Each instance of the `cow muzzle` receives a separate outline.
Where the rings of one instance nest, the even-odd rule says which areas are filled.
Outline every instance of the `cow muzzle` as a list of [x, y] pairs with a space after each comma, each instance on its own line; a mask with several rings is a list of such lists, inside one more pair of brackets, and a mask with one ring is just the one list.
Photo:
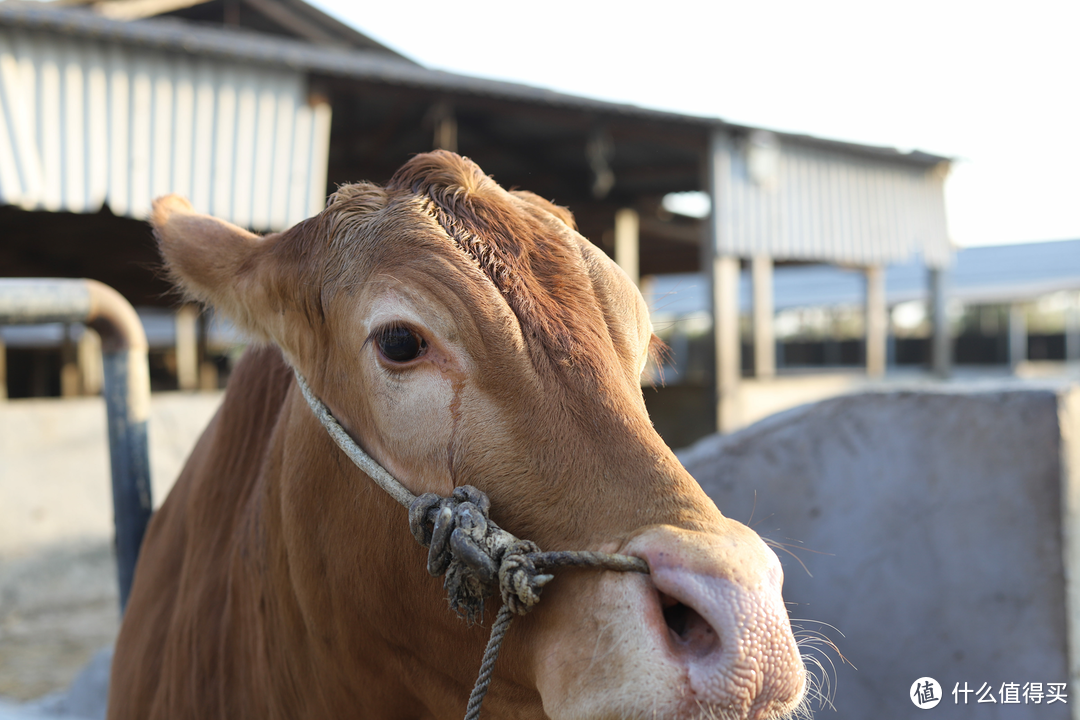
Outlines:
[[620, 552], [647, 560], [651, 575], [607, 573], [590, 598], [594, 609], [566, 625], [558, 635], [567, 640], [547, 651], [563, 665], [542, 667], [538, 679], [547, 714], [559, 720], [606, 718], [662, 718], [674, 720], [776, 720], [792, 712], [804, 698], [806, 675], [781, 595], [783, 574], [777, 557], [756, 534], [741, 524], [727, 520], [720, 533], [701, 533], [660, 525], [640, 531]]
[[783, 573], [777, 557], [752, 530], [732, 521], [722, 534], [687, 532], [668, 527], [655, 528], [637, 537], [625, 551], [648, 561], [655, 595], [646, 610], [649, 629], [663, 637], [670, 660], [685, 669], [688, 690], [702, 706], [737, 710], [735, 717], [772, 718], [787, 713], [799, 703], [804, 692], [805, 672], [781, 595]]

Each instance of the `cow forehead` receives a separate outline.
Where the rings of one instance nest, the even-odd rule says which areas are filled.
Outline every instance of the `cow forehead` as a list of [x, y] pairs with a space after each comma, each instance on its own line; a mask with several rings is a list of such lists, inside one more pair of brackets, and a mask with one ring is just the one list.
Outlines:
[[[361, 266], [362, 282], [376, 275], [410, 272], [416, 277], [428, 275], [430, 290], [449, 289], [473, 306], [467, 309], [480, 324], [501, 320], [491, 306], [496, 303], [510, 309], [534, 354], [548, 358], [553, 368], [573, 367], [595, 376], [608, 374], [603, 366], [613, 360], [613, 342], [597, 290], [590, 277], [579, 243], [587, 242], [547, 208], [508, 194], [485, 177], [483, 192], [456, 192], [451, 203], [435, 188], [395, 189], [382, 196], [386, 205], [373, 211], [369, 195], [361, 193], [359, 208], [345, 188], [344, 198], [327, 209], [339, 217], [331, 226], [353, 238], [332, 237], [330, 243]], [[498, 292], [494, 296], [480, 288], [477, 281]]]
[[[497, 335], [503, 344], [514, 341], [504, 330], [518, 325], [509, 306], [473, 261], [455, 245], [425, 211], [420, 198], [404, 198], [361, 223], [352, 222], [347, 237], [330, 238], [328, 243], [336, 257], [328, 262], [331, 267], [324, 282], [324, 296], [344, 298], [339, 307], [345, 326], [332, 327], [331, 332], [355, 329], [358, 321], [367, 333], [380, 326], [397, 322], [432, 330], [452, 341], [460, 333], [488, 336], [494, 328], [503, 328]], [[521, 343], [519, 331], [511, 334]]]

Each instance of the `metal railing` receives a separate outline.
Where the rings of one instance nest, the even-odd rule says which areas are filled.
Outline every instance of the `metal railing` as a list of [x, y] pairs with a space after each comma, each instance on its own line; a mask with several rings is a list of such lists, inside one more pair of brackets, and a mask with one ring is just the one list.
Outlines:
[[147, 431], [150, 397], [146, 334], [134, 308], [115, 290], [97, 281], [86, 279], [0, 279], [0, 325], [63, 323], [83, 323], [97, 331], [101, 338], [104, 378], [103, 393], [106, 405], [116, 540], [117, 565], [121, 614], [126, 608], [139, 551], [152, 510]]

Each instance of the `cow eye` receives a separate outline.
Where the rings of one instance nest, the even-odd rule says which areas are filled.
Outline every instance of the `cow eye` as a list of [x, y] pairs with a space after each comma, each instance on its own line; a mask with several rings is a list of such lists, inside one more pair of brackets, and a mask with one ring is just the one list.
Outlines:
[[392, 326], [377, 332], [376, 341], [380, 351], [385, 358], [396, 363], [404, 363], [413, 360], [422, 355], [426, 347], [426, 342], [415, 333], [407, 328], [398, 326]]

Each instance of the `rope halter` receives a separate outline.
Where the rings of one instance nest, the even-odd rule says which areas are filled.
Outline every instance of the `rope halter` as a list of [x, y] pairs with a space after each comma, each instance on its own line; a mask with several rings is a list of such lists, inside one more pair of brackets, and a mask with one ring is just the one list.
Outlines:
[[471, 624], [482, 618], [485, 598], [498, 591], [503, 603], [493, 625], [477, 681], [470, 696], [465, 719], [477, 720], [505, 632], [514, 616], [526, 614], [539, 602], [542, 588], [555, 577], [546, 571], [569, 566], [648, 573], [648, 565], [643, 559], [625, 555], [580, 551], [541, 552], [535, 542], [520, 539], [499, 527], [489, 516], [491, 501], [482, 491], [468, 485], [455, 488], [450, 498], [427, 492], [417, 497], [358, 446], [332, 415], [328, 408], [312, 391], [299, 371], [294, 368], [297, 382], [308, 405], [334, 441], [353, 463], [408, 511], [410, 529], [415, 539], [428, 549], [427, 570], [434, 577], [445, 574], [444, 584], [451, 608]]

